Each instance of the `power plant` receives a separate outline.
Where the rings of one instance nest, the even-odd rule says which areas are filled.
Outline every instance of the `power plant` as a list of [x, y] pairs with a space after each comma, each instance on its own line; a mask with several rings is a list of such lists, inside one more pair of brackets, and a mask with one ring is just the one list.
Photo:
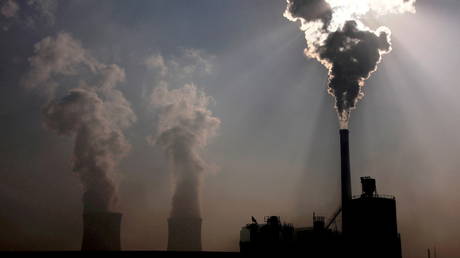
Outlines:
[[[313, 214], [313, 225], [309, 227], [295, 227], [291, 224], [282, 222], [279, 216], [268, 216], [264, 218], [264, 223], [260, 223], [252, 216], [252, 223], [245, 225], [240, 231], [240, 251], [241, 255], [276, 254], [300, 255], [307, 257], [402, 258], [401, 241], [397, 228], [396, 205], [396, 197], [378, 194], [376, 180], [370, 177], [361, 177], [362, 191], [360, 195], [352, 196], [350, 165], [349, 132], [346, 128], [339, 131], [340, 139], [341, 178], [341, 203], [329, 219]], [[84, 212], [83, 217], [83, 238], [81, 250], [86, 251], [121, 251], [120, 234], [120, 229], [122, 214], [110, 212]], [[168, 220], [168, 236], [167, 251], [202, 253], [202, 242], [201, 233], [202, 219], [198, 217], [185, 217], [171, 216]]]
[[[340, 129], [341, 178], [341, 205], [327, 222], [324, 217], [313, 215], [313, 226], [305, 228], [296, 228], [291, 224], [282, 223], [278, 216], [270, 216], [265, 218], [264, 224], [259, 224], [253, 216], [252, 222], [243, 227], [240, 232], [240, 252], [248, 254], [269, 253], [292, 254], [300, 254], [305, 257], [348, 257], [363, 258], [367, 257], [380, 258], [402, 258], [400, 234], [399, 236], [397, 228], [396, 207], [396, 199], [392, 196], [377, 194], [376, 180], [369, 177], [361, 177], [362, 195], [352, 196], [350, 169], [349, 134], [348, 129]], [[337, 219], [341, 213], [341, 231], [330, 228], [333, 224], [337, 225]]]

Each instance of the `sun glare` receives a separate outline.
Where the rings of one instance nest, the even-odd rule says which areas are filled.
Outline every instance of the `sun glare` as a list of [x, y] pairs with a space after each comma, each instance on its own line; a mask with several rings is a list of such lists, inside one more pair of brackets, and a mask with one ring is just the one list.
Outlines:
[[362, 27], [365, 25], [360, 22], [365, 15], [379, 16], [389, 14], [395, 14], [409, 12], [414, 13], [415, 9], [414, 4], [415, 0], [342, 0], [326, 0], [333, 10], [333, 14], [330, 30], [334, 31], [343, 26], [347, 20], [353, 20], [358, 21], [358, 26]]

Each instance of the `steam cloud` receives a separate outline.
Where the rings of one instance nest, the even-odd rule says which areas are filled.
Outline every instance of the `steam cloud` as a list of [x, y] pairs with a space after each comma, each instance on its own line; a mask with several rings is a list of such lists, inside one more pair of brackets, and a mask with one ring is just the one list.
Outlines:
[[382, 26], [373, 31], [362, 22], [365, 16], [373, 15], [377, 16], [394, 13], [415, 12], [415, 0], [287, 0], [287, 7], [283, 16], [292, 21], [301, 21], [300, 29], [304, 31], [307, 44], [305, 53], [308, 57], [315, 58], [329, 70], [328, 91], [335, 99], [335, 104], [341, 128], [347, 128], [351, 110], [355, 108], [357, 101], [364, 96], [363, 89], [365, 82], [376, 69], [381, 60], [383, 55], [391, 51], [390, 30]]
[[[29, 59], [31, 69], [22, 82], [26, 87], [46, 93], [50, 100], [43, 109], [44, 123], [46, 127], [60, 135], [75, 136], [73, 164], [73, 171], [78, 174], [84, 188], [83, 202], [85, 212], [92, 211], [110, 211], [115, 208], [117, 197], [113, 176], [116, 165], [129, 150], [130, 146], [123, 133], [123, 129], [128, 127], [137, 119], [130, 106], [130, 105], [119, 90], [114, 87], [125, 79], [125, 71], [116, 65], [106, 65], [98, 62], [70, 35], [66, 33], [61, 33], [54, 37], [45, 38], [35, 45], [35, 55]], [[81, 81], [78, 87], [69, 90], [63, 98], [55, 98], [58, 88], [66, 86], [55, 81], [54, 77], [84, 74], [85, 68], [93, 77], [90, 85], [85, 81]]]
[[[160, 85], [155, 88], [151, 96], [151, 103], [159, 112], [159, 120], [156, 134], [151, 138], [152, 142], [161, 146], [169, 159], [175, 185], [172, 203], [171, 218], [179, 217], [196, 218], [201, 218], [200, 203], [200, 192], [203, 173], [213, 168], [202, 157], [202, 151], [208, 145], [208, 140], [214, 136], [221, 123], [207, 107], [214, 100], [192, 84], [186, 84], [182, 87], [177, 89], [168, 89], [168, 81], [161, 81]], [[177, 64], [169, 67], [161, 56], [148, 59], [147, 65], [155, 67], [166, 78], [168, 71], [178, 70]], [[198, 63], [181, 66], [180, 70], [184, 72], [203, 68], [204, 72], [210, 68], [204, 60], [192, 55], [188, 58], [194, 58]]]

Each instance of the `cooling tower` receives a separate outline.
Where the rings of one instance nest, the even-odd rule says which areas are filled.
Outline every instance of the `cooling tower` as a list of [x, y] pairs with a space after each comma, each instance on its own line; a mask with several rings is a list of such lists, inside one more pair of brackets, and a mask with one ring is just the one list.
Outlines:
[[349, 141], [349, 131], [346, 129], [340, 129], [340, 141], [341, 163], [341, 190], [342, 212], [342, 230], [345, 235], [347, 233], [349, 221], [348, 216], [349, 212], [348, 211], [348, 204], [352, 198], [351, 182], [350, 175], [350, 164]]
[[202, 218], [168, 218], [168, 244], [167, 251], [201, 251], [202, 248], [201, 243], [201, 230]]
[[89, 213], [85, 213], [83, 216], [83, 231], [82, 251], [121, 251], [120, 234], [120, 230], [122, 215], [121, 213], [103, 212], [93, 212]]

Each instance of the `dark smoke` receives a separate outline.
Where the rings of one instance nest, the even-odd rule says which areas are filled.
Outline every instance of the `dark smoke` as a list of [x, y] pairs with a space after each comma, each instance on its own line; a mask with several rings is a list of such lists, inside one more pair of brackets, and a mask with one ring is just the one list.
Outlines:
[[[383, 55], [391, 51], [390, 30], [385, 27], [381, 27], [374, 31], [364, 25], [360, 19], [364, 14], [373, 13], [380, 15], [388, 13], [416, 12], [414, 6], [415, 0], [400, 0], [386, 1], [365, 0], [352, 2], [331, 0], [287, 0], [287, 8], [284, 14], [290, 21], [301, 21], [301, 30], [305, 32], [305, 37], [307, 42], [306, 55], [319, 61], [329, 70], [328, 91], [335, 99], [335, 106], [337, 110], [341, 128], [347, 128], [351, 110], [355, 108], [358, 100], [364, 95], [362, 89], [366, 80], [376, 69]], [[355, 7], [359, 1], [360, 8]]]
[[329, 4], [323, 0], [288, 0], [288, 12], [294, 17], [302, 17], [305, 21], [309, 22], [313, 22], [319, 20], [321, 21], [324, 26], [322, 27], [325, 29], [328, 27], [332, 18], [332, 12], [331, 8]]
[[319, 55], [321, 59], [327, 61], [331, 66], [329, 72], [329, 92], [336, 98], [336, 107], [341, 121], [348, 120], [350, 111], [355, 108], [357, 100], [363, 96], [362, 89], [364, 85], [364, 80], [368, 78], [373, 71], [375, 71], [383, 53], [387, 53], [391, 48], [388, 32], [382, 31], [377, 35], [372, 32], [359, 30], [355, 21], [348, 21], [344, 26], [342, 30], [329, 34], [324, 46], [319, 47]]
[[[117, 164], [129, 150], [130, 146], [123, 134], [122, 130], [132, 124], [136, 118], [129, 104], [120, 91], [113, 88], [125, 78], [124, 71], [116, 65], [108, 65], [102, 64], [93, 59], [81, 46], [79, 42], [73, 39], [69, 34], [61, 33], [54, 38], [48, 37], [36, 44], [34, 57], [30, 58], [31, 70], [22, 81], [27, 87], [37, 89], [49, 94], [50, 101], [43, 109], [44, 123], [46, 127], [60, 135], [72, 136], [75, 140], [73, 156], [73, 171], [78, 174], [84, 189], [83, 202], [85, 211], [110, 211], [114, 209], [117, 201], [116, 187], [114, 181], [114, 174]], [[64, 97], [60, 98], [55, 97], [55, 92], [57, 88], [66, 86], [52, 79], [57, 76], [77, 76], [82, 67], [90, 70], [95, 78], [90, 86], [82, 80], [79, 87], [70, 89]]]

